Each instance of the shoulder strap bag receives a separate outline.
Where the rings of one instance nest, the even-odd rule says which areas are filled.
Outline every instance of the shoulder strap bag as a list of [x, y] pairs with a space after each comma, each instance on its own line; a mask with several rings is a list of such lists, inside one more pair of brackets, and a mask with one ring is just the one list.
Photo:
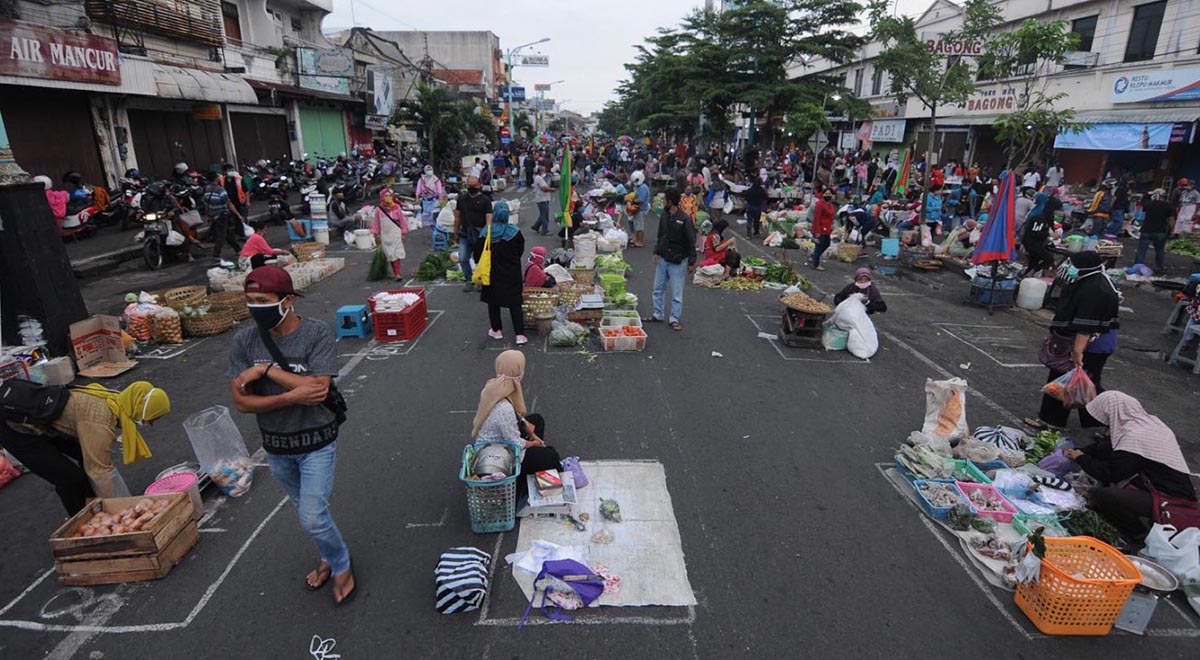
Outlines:
[[[336, 386], [335, 379], [331, 378], [326, 399], [320, 404], [335, 415], [338, 427], [344, 424], [347, 419], [348, 405], [343, 395]], [[291, 369], [274, 340], [270, 335], [270, 332], [258, 327], [258, 334], [277, 366], [291, 373], [297, 373]]]

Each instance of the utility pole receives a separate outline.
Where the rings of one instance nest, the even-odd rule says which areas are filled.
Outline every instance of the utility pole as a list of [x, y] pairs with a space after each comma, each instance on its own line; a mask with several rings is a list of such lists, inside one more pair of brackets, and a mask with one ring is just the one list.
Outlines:
[[508, 108], [508, 118], [510, 137], [511, 138], [515, 135], [514, 116], [514, 111], [512, 97], [512, 85], [513, 55], [524, 48], [550, 41], [549, 37], [518, 46], [508, 50], [506, 55], [507, 69], [507, 78], [506, 93]]

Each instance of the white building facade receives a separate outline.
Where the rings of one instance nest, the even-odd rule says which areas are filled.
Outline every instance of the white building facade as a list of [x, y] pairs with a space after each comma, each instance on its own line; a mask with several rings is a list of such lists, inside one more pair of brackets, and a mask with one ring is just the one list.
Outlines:
[[[1059, 135], [1051, 156], [1062, 164], [1070, 181], [1081, 182], [1099, 178], [1115, 168], [1135, 173], [1143, 185], [1156, 188], [1164, 179], [1200, 177], [1200, 147], [1197, 143], [1197, 121], [1200, 117], [1200, 1], [1188, 0], [1009, 0], [997, 3], [1005, 22], [998, 30], [1010, 30], [1029, 18], [1042, 21], [1063, 20], [1081, 37], [1080, 47], [1063, 66], [1038, 67], [1036, 74], [1047, 95], [1065, 94], [1054, 108], [1075, 108], [1078, 120], [1092, 124], [1085, 132]], [[817, 60], [793, 70], [794, 78], [819, 73], [843, 76], [844, 87], [872, 105], [872, 117], [841, 117], [838, 134], [830, 136], [843, 147], [867, 146], [881, 152], [918, 145], [923, 152], [929, 138], [929, 109], [912, 97], [901, 106], [889, 92], [889, 76], [875, 65], [882, 46], [869, 42], [863, 49], [859, 60], [843, 66]], [[937, 161], [976, 162], [997, 172], [1007, 161], [990, 124], [1015, 106], [1023, 85], [1018, 80], [980, 81], [966, 105], [939, 107], [934, 151]], [[958, 29], [963, 19], [962, 8], [946, 0], [936, 0], [916, 22], [920, 37], [935, 43], [941, 34]]]

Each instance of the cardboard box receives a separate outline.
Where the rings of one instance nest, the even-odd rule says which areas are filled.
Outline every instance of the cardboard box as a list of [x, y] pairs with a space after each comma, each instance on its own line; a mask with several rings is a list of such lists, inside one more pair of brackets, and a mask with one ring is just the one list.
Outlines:
[[79, 375], [94, 378], [107, 378], [116, 376], [133, 368], [137, 363], [126, 359], [119, 321], [115, 316], [97, 315], [70, 325], [70, 337]]

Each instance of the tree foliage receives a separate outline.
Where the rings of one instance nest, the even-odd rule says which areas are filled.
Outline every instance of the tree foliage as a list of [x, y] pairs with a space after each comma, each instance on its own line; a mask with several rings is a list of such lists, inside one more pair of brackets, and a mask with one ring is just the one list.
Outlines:
[[688, 136], [698, 135], [703, 115], [704, 137], [726, 139], [731, 128], [733, 110], [740, 106], [751, 106], [769, 118], [783, 116], [805, 104], [819, 104], [834, 80], [826, 77], [793, 78], [796, 68], [818, 56], [836, 62], [850, 61], [865, 40], [845, 30], [857, 22], [861, 6], [852, 0], [752, 0], [720, 12], [699, 9], [685, 17], [677, 27], [661, 29], [637, 48], [635, 60], [625, 65], [629, 77], [617, 87], [618, 101], [606, 105], [600, 116], [600, 129], [611, 134], [656, 132]]
[[398, 104], [392, 122], [413, 121], [420, 123], [423, 147], [427, 159], [439, 172], [457, 172], [462, 157], [475, 152], [480, 146], [480, 142], [489, 143], [495, 139], [495, 125], [486, 107], [471, 101], [457, 101], [450, 99], [445, 88], [431, 86], [422, 82], [417, 85], [416, 94]]
[[1055, 105], [1066, 97], [1066, 93], [1048, 94], [1049, 77], [1079, 45], [1079, 35], [1071, 32], [1067, 21], [1042, 22], [1029, 18], [1015, 29], [995, 36], [985, 44], [985, 52], [979, 63], [981, 78], [1008, 81], [1013, 87], [1016, 109], [999, 117], [992, 125], [999, 141], [1005, 148], [1008, 169], [1026, 163], [1052, 142], [1060, 130], [1080, 131], [1087, 126], [1075, 120], [1075, 111], [1070, 108], [1055, 109]]

